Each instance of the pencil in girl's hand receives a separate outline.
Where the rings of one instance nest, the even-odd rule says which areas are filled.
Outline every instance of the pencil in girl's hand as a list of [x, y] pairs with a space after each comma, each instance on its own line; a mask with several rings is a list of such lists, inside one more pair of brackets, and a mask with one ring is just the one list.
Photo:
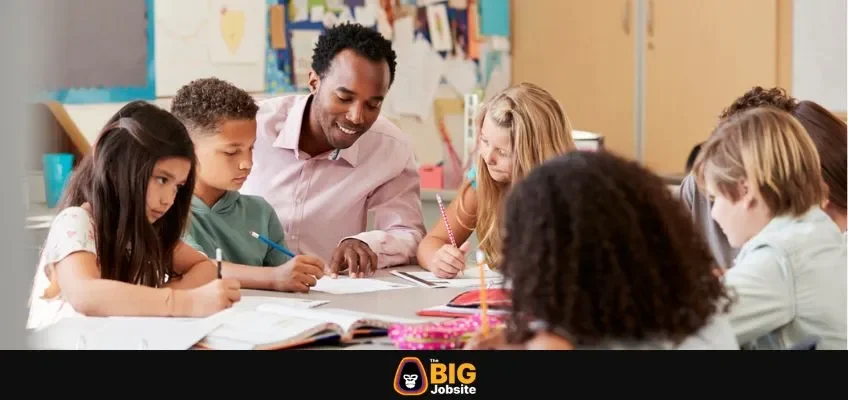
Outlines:
[[[445, 210], [440, 194], [437, 193], [436, 196], [437, 201], [442, 219], [448, 234], [451, 243], [453, 247], [458, 248], [457, 244], [450, 225]], [[462, 271], [457, 275], [462, 276]]]
[[437, 192], [436, 196], [441, 215], [450, 239], [451, 243], [454, 247], [458, 247], [456, 241], [449, 223], [447, 217], [445, 209], [440, 195]]
[[479, 296], [480, 300], [481, 312], [482, 332], [484, 337], [488, 337], [489, 331], [488, 308], [487, 303], [487, 287], [485, 277], [485, 271], [484, 267], [485, 263], [485, 256], [482, 250], [477, 249], [476, 258], [480, 279], [480, 294]]
[[217, 248], [216, 251], [217, 271], [218, 279], [222, 279], [222, 250], [219, 248]]

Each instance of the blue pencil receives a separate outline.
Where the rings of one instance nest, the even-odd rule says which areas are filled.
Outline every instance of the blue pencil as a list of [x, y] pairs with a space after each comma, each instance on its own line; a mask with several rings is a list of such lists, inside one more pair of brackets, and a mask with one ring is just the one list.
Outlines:
[[292, 258], [296, 257], [294, 254], [280, 245], [261, 235], [255, 232], [250, 232], [252, 236], [260, 240], [279, 251], [287, 255]]

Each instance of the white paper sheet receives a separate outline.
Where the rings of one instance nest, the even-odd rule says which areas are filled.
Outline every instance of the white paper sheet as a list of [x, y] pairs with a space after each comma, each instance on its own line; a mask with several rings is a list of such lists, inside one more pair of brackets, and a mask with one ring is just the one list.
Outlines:
[[317, 307], [328, 303], [331, 301], [323, 300], [317, 300], [297, 298], [274, 297], [266, 296], [243, 296], [240, 301], [234, 304], [233, 308], [241, 310], [247, 310], [256, 311], [260, 306], [267, 305], [277, 305], [286, 307], [307, 309]]
[[292, 22], [296, 22], [303, 21], [309, 19], [310, 12], [308, 2], [308, 0], [293, 0], [290, 4], [294, 11], [289, 14], [292, 15]]
[[455, 89], [458, 95], [463, 95], [471, 93], [477, 88], [477, 65], [471, 60], [459, 58], [450, 58], [445, 61], [445, 72], [444, 76], [447, 83]]
[[370, 6], [356, 6], [354, 9], [355, 18], [356, 22], [363, 26], [370, 27], [377, 25], [377, 14], [374, 8]]
[[431, 116], [445, 66], [445, 61], [439, 54], [432, 49], [429, 42], [417, 37], [412, 44], [407, 46], [401, 41], [392, 44], [398, 57], [397, 76], [394, 83], [387, 96], [385, 107], [389, 115], [403, 115], [417, 117], [423, 121]]
[[510, 43], [509, 38], [501, 36], [491, 36], [491, 41], [492, 49], [496, 51], [509, 52], [511, 47]]
[[334, 279], [328, 276], [318, 280], [317, 285], [311, 288], [311, 290], [321, 292], [333, 294], [347, 294], [364, 293], [380, 291], [404, 289], [414, 287], [411, 285], [367, 278], [352, 278], [345, 276], [340, 276]]
[[308, 74], [311, 69], [311, 61], [314, 47], [318, 40], [321, 33], [319, 30], [291, 30], [291, 42], [293, 62], [294, 82], [297, 87], [306, 87], [308, 80]]
[[32, 334], [30, 343], [35, 347], [42, 349], [75, 350], [188, 350], [221, 324], [232, 311], [226, 310], [207, 318], [128, 317], [74, 317], [65, 319]]
[[406, 47], [411, 46], [414, 40], [414, 30], [415, 22], [412, 17], [407, 16], [395, 20], [393, 27], [394, 34], [393, 39], [393, 46], [399, 46]]
[[500, 62], [492, 71], [486, 86], [484, 97], [484, 100], [490, 99], [493, 96], [509, 87], [511, 82], [511, 57], [508, 55], [503, 55]]
[[311, 7], [309, 14], [310, 22], [317, 23], [322, 22], [324, 18], [325, 14], [325, 10], [324, 6], [315, 6]]
[[[475, 267], [465, 269], [462, 274], [452, 279], [439, 278], [431, 272], [427, 271], [420, 271], [406, 272], [409, 274], [432, 283], [436, 284], [441, 287], [463, 288], [480, 287], [479, 269]], [[493, 287], [499, 285], [503, 282], [503, 275], [499, 273], [487, 269], [484, 273], [484, 277], [487, 287]]]
[[393, 25], [389, 22], [388, 17], [385, 11], [382, 7], [371, 7], [376, 10], [377, 28], [378, 32], [387, 40], [393, 40]]

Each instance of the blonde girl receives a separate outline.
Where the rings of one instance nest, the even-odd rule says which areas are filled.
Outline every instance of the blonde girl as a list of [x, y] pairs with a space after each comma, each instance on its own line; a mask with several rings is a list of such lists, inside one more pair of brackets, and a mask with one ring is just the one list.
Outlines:
[[559, 155], [575, 149], [571, 124], [561, 106], [547, 91], [531, 83], [521, 83], [505, 90], [484, 103], [480, 108], [475, 122], [479, 144], [479, 157], [458, 191], [457, 197], [446, 209], [447, 219], [458, 247], [452, 245], [447, 229], [442, 221], [435, 224], [418, 246], [417, 253], [418, 264], [441, 278], [454, 278], [465, 268], [465, 258], [469, 248], [467, 240], [475, 230], [478, 236], [480, 249], [485, 252], [487, 264], [492, 268], [497, 268], [502, 258], [501, 240], [502, 205], [510, 188], [522, 179], [536, 166]]

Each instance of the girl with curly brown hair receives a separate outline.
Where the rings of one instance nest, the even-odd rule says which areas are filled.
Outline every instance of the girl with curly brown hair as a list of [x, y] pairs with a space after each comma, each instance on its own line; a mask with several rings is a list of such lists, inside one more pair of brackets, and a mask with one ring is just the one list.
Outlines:
[[636, 163], [605, 152], [572, 152], [539, 166], [514, 188], [506, 205], [503, 273], [511, 285], [513, 310], [508, 332], [487, 341], [472, 341], [469, 348], [513, 346], [528, 349], [718, 349], [737, 350], [739, 346], [724, 313], [730, 302], [719, 280], [713, 275], [714, 261], [705, 243], [700, 240], [686, 211], [673, 197], [660, 177]]

